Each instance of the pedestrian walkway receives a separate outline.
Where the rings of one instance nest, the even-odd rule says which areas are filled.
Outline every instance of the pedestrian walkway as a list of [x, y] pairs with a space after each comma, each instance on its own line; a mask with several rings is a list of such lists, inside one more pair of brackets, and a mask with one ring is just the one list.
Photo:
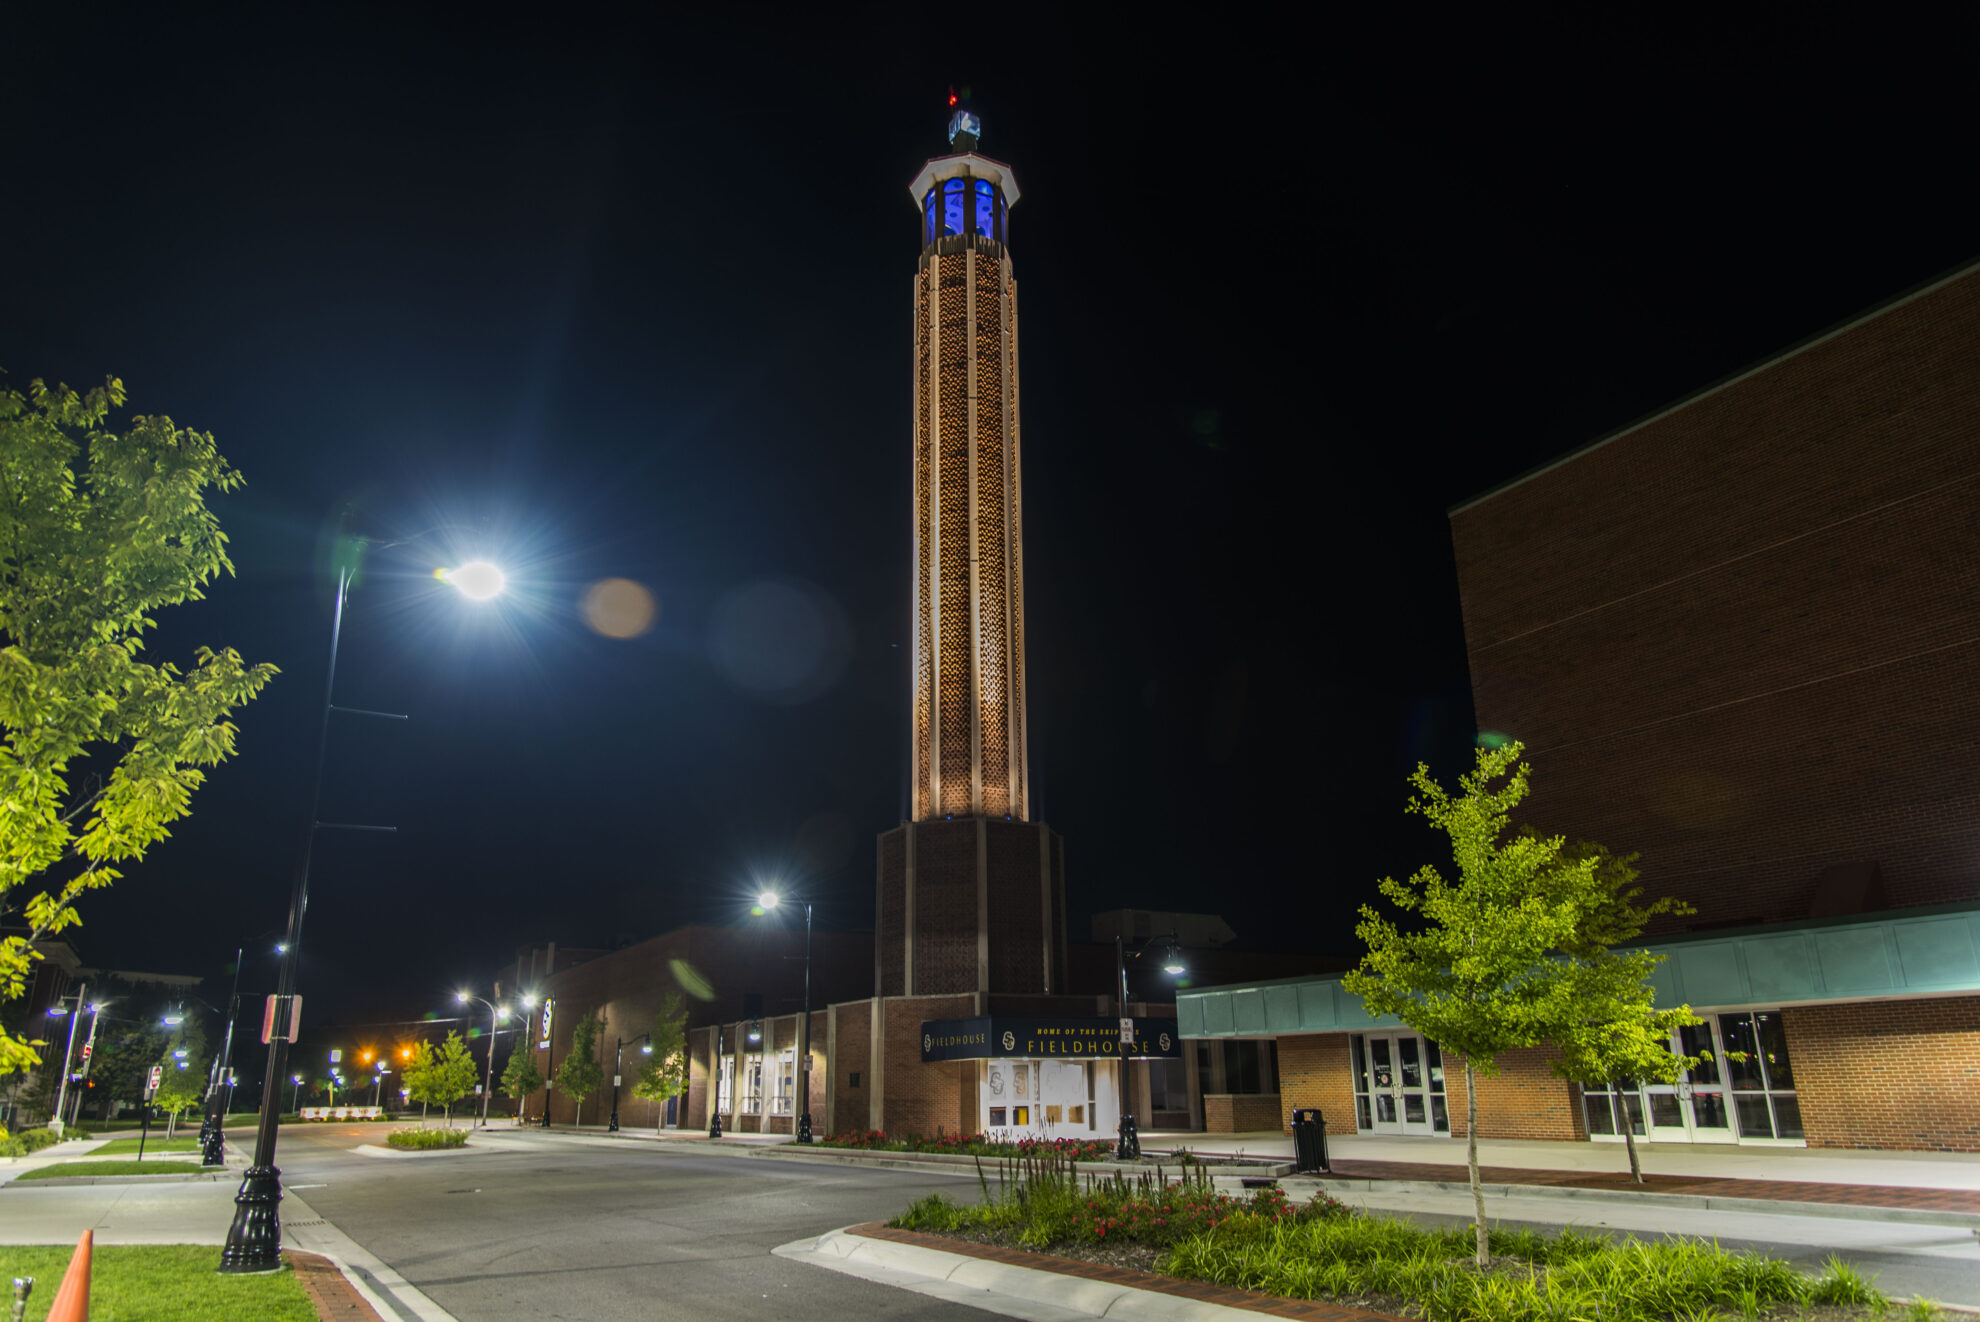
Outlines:
[[[1720, 1180], [1757, 1185], [1788, 1183], [1798, 1186], [1792, 1193], [1738, 1195], [1824, 1201], [1803, 1185], [1824, 1185], [1896, 1189], [1980, 1192], [1980, 1154], [1905, 1151], [1637, 1143], [1642, 1169], [1654, 1182]], [[1491, 1171], [1487, 1182], [1553, 1184], [1594, 1188], [1630, 1188], [1627, 1150], [1620, 1143], [1558, 1142], [1482, 1139], [1478, 1143], [1480, 1167]], [[1461, 1138], [1405, 1138], [1352, 1134], [1327, 1137], [1330, 1162], [1338, 1170], [1354, 1169], [1356, 1178], [1465, 1180], [1466, 1142]], [[1230, 1154], [1291, 1159], [1291, 1137], [1271, 1131], [1251, 1134], [1145, 1133], [1141, 1142], [1146, 1155], [1186, 1148], [1196, 1155]], [[1456, 1169], [1454, 1178], [1402, 1167]]]

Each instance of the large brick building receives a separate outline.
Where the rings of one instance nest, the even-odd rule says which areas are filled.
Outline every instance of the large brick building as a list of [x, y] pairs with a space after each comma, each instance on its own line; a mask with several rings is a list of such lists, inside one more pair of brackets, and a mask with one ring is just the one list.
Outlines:
[[[1520, 739], [1535, 771], [1527, 818], [1544, 829], [1638, 853], [1646, 889], [1683, 898], [1697, 911], [1654, 930], [1660, 1004], [1688, 1003], [1707, 1019], [1676, 1044], [1708, 1060], [1678, 1085], [1583, 1096], [1549, 1072], [1544, 1049], [1523, 1054], [1480, 1090], [1481, 1133], [1551, 1138], [1612, 1137], [1623, 1122], [1658, 1140], [1980, 1151], [1980, 594], [1980, 264], [1916, 290], [1456, 508], [1450, 513], [1480, 736]], [[1401, 1025], [1373, 1020], [1331, 980], [1229, 988], [1181, 998], [1184, 1033], [1212, 1040], [1276, 1039], [1283, 1064], [1284, 1106], [1320, 1104], [1332, 1123], [1397, 1132], [1462, 1132], [1462, 1078]]]

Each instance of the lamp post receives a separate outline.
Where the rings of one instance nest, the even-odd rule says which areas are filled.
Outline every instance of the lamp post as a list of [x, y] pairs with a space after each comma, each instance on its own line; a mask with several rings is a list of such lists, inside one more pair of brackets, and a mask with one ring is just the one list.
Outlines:
[[[328, 658], [308, 804], [281, 954], [265, 1078], [272, 1082], [286, 1072], [289, 1033], [294, 1022], [297, 973], [314, 839], [320, 829], [390, 830], [386, 827], [356, 827], [319, 821], [318, 814], [332, 717], [336, 712], [393, 719], [404, 716], [339, 707], [334, 704], [336, 667], [344, 608], [356, 570], [356, 556], [344, 555], [337, 566]], [[274, 1164], [280, 1116], [264, 1095], [252, 1162], [244, 1173], [219, 1270], [229, 1274], [272, 1272], [281, 1268], [280, 1171]], [[474, 600], [484, 600], [501, 592], [505, 581], [499, 568], [479, 560], [438, 576]]]
[[484, 1089], [479, 1127], [486, 1127], [488, 1099], [492, 1092], [492, 1069], [499, 1021], [507, 1019], [509, 1012], [508, 1007], [499, 1007], [484, 998], [461, 991], [456, 993], [456, 1001], [464, 1005], [470, 1001], [477, 1001], [488, 1008], [491, 1016], [491, 1029], [488, 1047]]
[[722, 1137], [719, 1088], [722, 1053], [722, 1026], [719, 1021], [715, 1026], [715, 1048], [711, 1063], [711, 1073], [709, 1084], [711, 1115], [709, 1137], [716, 1140]]
[[[622, 1064], [622, 1053], [626, 1040], [621, 1036], [615, 1038], [615, 1064], [612, 1089], [611, 1113], [607, 1131], [617, 1133], [620, 1128], [618, 1101]], [[652, 1051], [651, 1033], [647, 1033], [631, 1040], [642, 1043], [642, 1054], [650, 1055]]]
[[[292, 1075], [292, 1104], [289, 1112], [294, 1113], [298, 1110], [299, 1098], [299, 1090], [304, 1078], [300, 1075]], [[262, 1105], [266, 1105], [265, 1097]]]
[[[62, 1074], [58, 1087], [58, 1098], [54, 1116], [49, 1126], [60, 1136], [64, 1126], [63, 1117], [77, 1022], [87, 990], [87, 984], [82, 982], [73, 997], [62, 997], [48, 1012], [51, 1017], [69, 1016], [70, 1020]], [[72, 1014], [62, 1002], [73, 999], [77, 1002], [76, 1011]], [[92, 1027], [92, 1038], [94, 1031], [94, 1021]]]
[[[808, 1083], [812, 932], [813, 903], [805, 901], [803, 905], [805, 922], [804, 989], [799, 1041], [796, 1083], [801, 1111], [796, 1126], [795, 1142], [802, 1144], [813, 1143], [812, 1118], [809, 1109], [809, 1090]], [[777, 909], [782, 899], [775, 891], [765, 890], [759, 897], [759, 906], [767, 911]]]
[[[519, 999], [525, 1011], [523, 1017], [524, 1027], [519, 1031], [520, 1035], [517, 1050], [525, 1049], [529, 1040], [528, 1028], [534, 1016], [534, 1011], [538, 1003], [538, 997], [533, 993], [524, 995]], [[517, 1103], [516, 1120], [518, 1127], [526, 1122], [526, 1096], [519, 1093], [515, 1099]]]
[[[1138, 1133], [1129, 1102], [1126, 1052], [1129, 1044], [1124, 1030], [1117, 1057], [1117, 1087], [1120, 1118], [1117, 1139], [1116, 1159], [1128, 1160], [1140, 1157]], [[1181, 961], [1178, 934], [1171, 932], [1144, 940], [1134, 951], [1133, 957], [1137, 959], [1157, 940], [1165, 942], [1164, 972], [1176, 977], [1186, 970]], [[1117, 960], [1119, 1015], [1124, 1025], [1129, 1021], [1128, 1000], [1127, 961], [1122, 938], [1117, 934], [1115, 940]]]

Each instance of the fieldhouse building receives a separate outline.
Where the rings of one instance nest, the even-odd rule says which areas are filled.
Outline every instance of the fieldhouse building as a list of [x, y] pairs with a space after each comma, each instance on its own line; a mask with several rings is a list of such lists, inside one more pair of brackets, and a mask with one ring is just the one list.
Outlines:
[[[1585, 1095], [1551, 1073], [1546, 1047], [1512, 1056], [1500, 1078], [1480, 1082], [1480, 1134], [1553, 1140], [1615, 1137], [1624, 1122], [1653, 1140], [1980, 1152], [1980, 565], [1980, 263], [1879, 307], [1450, 511], [1475, 704], [1481, 731], [1522, 740], [1535, 772], [1526, 818], [1549, 831], [1638, 853], [1646, 894], [1681, 896], [1698, 911], [1653, 931], [1660, 1005], [1689, 1004], [1707, 1020], [1673, 1045], [1705, 1062], [1680, 1084]], [[1398, 1022], [1371, 1019], [1334, 979], [1300, 979], [1182, 993], [1177, 1010], [1184, 1037], [1207, 1043], [1274, 1042], [1280, 1064], [1279, 1113], [1319, 1105], [1336, 1131], [1463, 1133], [1462, 1074]]]

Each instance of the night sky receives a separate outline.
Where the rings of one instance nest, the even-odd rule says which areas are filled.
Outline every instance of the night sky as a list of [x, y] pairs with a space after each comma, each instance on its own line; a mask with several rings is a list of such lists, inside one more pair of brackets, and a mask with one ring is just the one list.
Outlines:
[[[219, 504], [239, 576], [164, 618], [154, 656], [225, 644], [283, 669], [175, 835], [86, 911], [75, 940], [88, 964], [218, 973], [237, 945], [284, 922], [329, 632], [328, 542], [341, 517], [381, 540], [347, 613], [338, 700], [413, 718], [337, 724], [323, 817], [398, 826], [397, 835], [329, 835], [318, 849], [301, 987], [314, 1019], [435, 1009], [533, 942], [608, 946], [690, 921], [733, 921], [762, 879], [815, 894], [825, 926], [871, 924], [874, 834], [904, 815], [910, 522], [910, 298], [919, 222], [905, 185], [944, 142], [947, 86], [969, 87], [991, 154], [1020, 179], [1011, 250], [1021, 298], [1028, 634], [1037, 813], [1065, 835], [1075, 936], [1091, 911], [1122, 906], [1221, 911], [1250, 946], [1343, 950], [1373, 880], [1432, 858], [1434, 844], [1401, 812], [1408, 768], [1462, 769], [1474, 734], [1445, 508], [1970, 257], [1976, 31], [1776, 11], [1697, 27], [1402, 10], [1388, 27], [1312, 13], [1304, 30], [1218, 10], [1129, 10], [1091, 31], [976, 6], [786, 19], [767, 11], [467, 11], [453, 23], [396, 10], [182, 16], [43, 5], [8, 16], [0, 107], [11, 143], [1, 221], [0, 363], [9, 381], [125, 379], [134, 409], [212, 431], [249, 486]], [[619, 641], [588, 628], [579, 602], [611, 576], [648, 587], [661, 612], [649, 633]], [[476, 553], [502, 562], [515, 591], [477, 609], [429, 576]]]

